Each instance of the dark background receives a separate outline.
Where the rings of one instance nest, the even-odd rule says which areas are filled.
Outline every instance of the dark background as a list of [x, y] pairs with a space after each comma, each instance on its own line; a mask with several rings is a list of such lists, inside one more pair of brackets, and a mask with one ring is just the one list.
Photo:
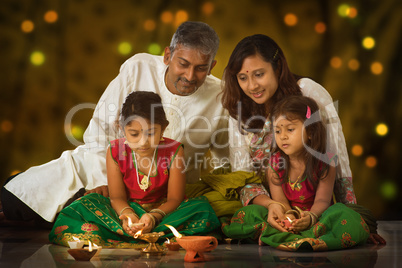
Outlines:
[[[65, 126], [68, 115], [71, 110], [81, 106], [90, 107], [95, 105], [108, 84], [118, 73], [120, 65], [133, 54], [141, 52], [160, 54], [168, 44], [177, 26], [184, 20], [201, 20], [212, 26], [221, 38], [221, 45], [217, 57], [218, 62], [212, 73], [220, 78], [233, 48], [245, 36], [257, 33], [267, 34], [276, 40], [285, 52], [292, 72], [311, 77], [323, 85], [337, 102], [349, 153], [358, 203], [371, 209], [377, 218], [384, 220], [402, 220], [401, 182], [402, 166], [400, 155], [402, 131], [401, 58], [402, 7], [400, 0], [358, 0], [352, 1], [290, 0], [286, 1], [268, 0], [231, 1], [224, 0], [196, 1], [136, 0], [38, 0], [34, 1], [14, 0], [2, 0], [0, 4], [0, 147], [0, 177], [2, 182], [11, 174], [59, 157], [62, 151], [76, 147], [68, 137], [80, 140], [93, 112], [90, 108], [82, 109], [75, 113], [71, 125]], [[366, 48], [362, 43], [365, 37], [372, 37], [376, 45]], [[388, 131], [382, 136], [377, 133], [376, 128], [381, 123], [385, 124]], [[324, 31], [316, 31], [317, 23], [325, 27]], [[35, 53], [39, 52], [39, 64], [35, 65]], [[72, 132], [65, 134], [65, 127]], [[41, 54], [44, 60], [41, 64]]]

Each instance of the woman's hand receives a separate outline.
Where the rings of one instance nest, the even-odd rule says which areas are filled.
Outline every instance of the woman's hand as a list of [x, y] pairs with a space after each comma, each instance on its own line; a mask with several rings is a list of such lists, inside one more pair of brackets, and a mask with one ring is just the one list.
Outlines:
[[285, 218], [283, 211], [283, 209], [281, 205], [273, 203], [269, 205], [267, 223], [268, 221], [269, 225], [278, 230], [282, 232], [287, 232], [287, 231], [284, 227], [283, 223], [282, 222]]
[[294, 233], [298, 233], [309, 228], [311, 223], [311, 218], [310, 214], [303, 212], [301, 214], [301, 218], [299, 219], [294, 220], [292, 226], [288, 229]]

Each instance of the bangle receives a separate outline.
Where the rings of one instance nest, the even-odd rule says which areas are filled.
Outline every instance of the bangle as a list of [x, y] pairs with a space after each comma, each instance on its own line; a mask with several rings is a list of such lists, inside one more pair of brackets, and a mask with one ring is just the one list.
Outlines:
[[299, 213], [300, 212], [294, 209], [292, 209], [287, 211], [286, 210], [285, 214], [293, 214], [297, 220], [298, 219], [301, 218], [301, 214]]
[[286, 209], [285, 205], [279, 202], [273, 201], [272, 201], [267, 205], [267, 209], [269, 209], [269, 206], [273, 204], [278, 204], [282, 206], [285, 211]]
[[300, 217], [301, 217], [301, 213], [302, 213], [306, 212], [304, 211], [300, 208], [301, 207], [295, 206], [292, 208], [295, 209], [297, 211], [298, 211]]
[[309, 228], [309, 229], [317, 223], [317, 221], [316, 214], [309, 212], [311, 211], [306, 211], [306, 213], [310, 216], [311, 222], [308, 228]]
[[159, 214], [163, 217], [167, 216], [166, 215], [166, 214], [163, 210], [159, 209], [153, 209], [148, 213], [155, 213]]
[[154, 213], [158, 214], [162, 216], [160, 220], [161, 221], [166, 215], [166, 213], [160, 209], [151, 209], [153, 210], [149, 211], [149, 213]]
[[148, 215], [151, 219], [153, 224], [152, 229], [154, 229], [154, 226], [155, 228], [157, 222], [157, 218], [153, 215], [149, 213], [146, 213], [146, 215]]
[[316, 223], [318, 221], [319, 217], [317, 216], [318, 215], [310, 211], [309, 213], [315, 217]]
[[309, 213], [311, 221], [310, 225], [309, 226], [309, 230], [312, 226], [316, 225], [315, 224], [314, 220], [315, 222], [314, 217], [313, 215]]
[[126, 207], [125, 207], [120, 211], [119, 216], [121, 216], [124, 210], [129, 209], [133, 212], [134, 212], [134, 209], [128, 206]]

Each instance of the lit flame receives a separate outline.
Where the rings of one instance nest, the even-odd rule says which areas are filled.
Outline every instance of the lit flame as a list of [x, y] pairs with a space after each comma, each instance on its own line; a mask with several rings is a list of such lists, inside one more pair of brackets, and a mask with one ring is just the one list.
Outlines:
[[167, 239], [167, 242], [165, 243], [170, 244], [170, 242], [169, 238], [165, 238]]
[[128, 220], [128, 227], [131, 228], [133, 224], [131, 218], [126, 215], [126, 216]]
[[89, 249], [89, 252], [92, 252], [92, 245], [91, 241], [88, 241], [89, 247], [88, 251]]
[[293, 219], [292, 221], [289, 217], [286, 217], [290, 223], [293, 223]]
[[73, 237], [74, 241], [79, 242], [81, 241], [76, 237], [72, 236], [72, 239]]
[[182, 236], [173, 226], [165, 224], [165, 226], [167, 226], [172, 232], [176, 238], [181, 238]]
[[135, 239], [142, 235], [142, 229], [140, 230], [133, 235], [135, 236], [133, 236]]
[[98, 249], [99, 247], [97, 244], [93, 243], [93, 245], [94, 249]]

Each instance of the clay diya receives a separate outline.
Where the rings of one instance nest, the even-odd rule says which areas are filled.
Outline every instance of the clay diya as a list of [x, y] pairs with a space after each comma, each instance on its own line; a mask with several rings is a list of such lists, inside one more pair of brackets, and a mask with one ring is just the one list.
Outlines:
[[179, 243], [177, 242], [173, 242], [169, 240], [164, 243], [165, 245], [169, 251], [178, 251], [181, 247]]
[[182, 247], [186, 250], [186, 254], [184, 258], [184, 262], [203, 262], [207, 260], [202, 252], [208, 252], [214, 250], [218, 246], [218, 242], [216, 238], [211, 236], [184, 236], [180, 238], [176, 238], [178, 243]]
[[283, 220], [282, 222], [286, 228], [290, 228], [292, 226], [293, 220], [291, 220], [288, 216], [287, 219]]
[[97, 250], [95, 249], [91, 251], [87, 249], [81, 248], [79, 249], [69, 249], [68, 252], [76, 261], [89, 261], [97, 252]]
[[211, 236], [191, 236], [185, 237], [178, 232], [173, 226], [165, 224], [171, 230], [180, 246], [184, 248], [186, 252], [184, 259], [185, 262], [203, 262], [207, 260], [202, 252], [208, 252], [214, 250], [218, 246], [218, 242], [216, 238]]

